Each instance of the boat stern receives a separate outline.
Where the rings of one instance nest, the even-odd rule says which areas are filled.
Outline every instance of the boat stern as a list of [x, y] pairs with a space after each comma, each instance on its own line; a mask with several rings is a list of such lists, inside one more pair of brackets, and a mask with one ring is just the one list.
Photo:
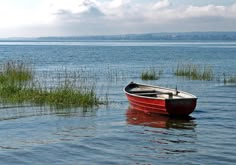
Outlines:
[[186, 116], [190, 114], [195, 110], [197, 103], [197, 98], [192, 98], [190, 99], [172, 99], [166, 100], [166, 109], [169, 115], [180, 116]]

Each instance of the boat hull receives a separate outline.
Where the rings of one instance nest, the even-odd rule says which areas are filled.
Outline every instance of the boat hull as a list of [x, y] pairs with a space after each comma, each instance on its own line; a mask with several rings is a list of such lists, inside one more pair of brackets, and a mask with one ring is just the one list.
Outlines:
[[161, 99], [157, 97], [150, 97], [140, 96], [135, 94], [129, 93], [130, 92], [126, 90], [127, 88], [125, 89], [125, 93], [130, 104], [132, 108], [138, 110], [148, 113], [155, 113], [168, 115], [175, 116], [186, 116], [190, 114], [194, 111], [195, 108], [197, 103], [197, 98], [195, 97], [186, 98], [170, 99]]

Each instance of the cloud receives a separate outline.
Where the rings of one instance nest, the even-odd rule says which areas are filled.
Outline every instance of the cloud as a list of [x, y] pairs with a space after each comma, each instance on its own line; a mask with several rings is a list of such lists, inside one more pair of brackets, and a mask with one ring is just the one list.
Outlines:
[[226, 16], [225, 13], [226, 15], [227, 8], [224, 6], [220, 6], [208, 5], [206, 6], [201, 7], [195, 6], [190, 6], [185, 10], [184, 15], [187, 17], [204, 17], [208, 16], [207, 17], [211, 16], [215, 17], [213, 16]]
[[[170, 1], [166, 0], [160, 0], [155, 3], [151, 3], [139, 4], [134, 1], [114, 0], [110, 2], [104, 2], [102, 3], [95, 0], [86, 0], [84, 1], [80, 1], [80, 4], [76, 6], [78, 9], [73, 8], [73, 10], [68, 10], [63, 14], [68, 15], [69, 11], [71, 18], [78, 18], [78, 23], [82, 19], [90, 19], [97, 20], [97, 19], [101, 21], [101, 17], [104, 22], [97, 22], [103, 24], [107, 24], [112, 23], [113, 25], [116, 21], [118, 23], [121, 21], [127, 24], [127, 23], [132, 24], [141, 25], [150, 21], [157, 21], [156, 23], [166, 22], [174, 20], [176, 21], [179, 19], [186, 19], [186, 20], [198, 18], [222, 17], [226, 19], [231, 18], [236, 18], [235, 11], [236, 13], [236, 3], [231, 6], [219, 6], [215, 5], [199, 6], [191, 6], [193, 5], [188, 6], [176, 7], [176, 8], [171, 5]], [[61, 17], [62, 13], [59, 11], [56, 19]], [[139, 22], [142, 20], [144, 22]]]
[[[156, 0], [156, 2], [151, 1], [139, 2], [135, 0], [114, 0], [110, 1], [92, 0], [44, 0], [42, 4], [38, 10], [26, 19], [27, 23], [34, 22], [33, 26], [23, 26], [18, 29], [26, 29], [24, 34], [39, 36], [46, 35], [89, 35], [112, 34], [135, 33], [179, 31], [236, 31], [236, 3], [228, 6], [210, 4], [205, 6], [183, 5], [173, 6], [170, 0]], [[15, 34], [20, 34], [20, 32], [15, 32]]]
[[154, 4], [153, 8], [156, 9], [161, 9], [166, 8], [170, 6], [170, 2], [167, 0], [162, 0], [160, 1], [159, 1], [155, 4]]

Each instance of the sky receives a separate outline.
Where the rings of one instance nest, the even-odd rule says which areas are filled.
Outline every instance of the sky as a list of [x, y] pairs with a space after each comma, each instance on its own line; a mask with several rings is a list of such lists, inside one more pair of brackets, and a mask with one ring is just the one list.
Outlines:
[[236, 0], [0, 0], [0, 38], [13, 37], [29, 37], [52, 36], [75, 36], [98, 35], [136, 34], [147, 33], [172, 32], [185, 32], [218, 31], [236, 31]]

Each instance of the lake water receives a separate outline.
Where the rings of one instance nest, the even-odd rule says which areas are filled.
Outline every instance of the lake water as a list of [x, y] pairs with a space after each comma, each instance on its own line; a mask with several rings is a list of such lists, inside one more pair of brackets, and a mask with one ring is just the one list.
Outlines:
[[[223, 72], [230, 76], [236, 75], [236, 42], [156, 42], [124, 41], [101, 41], [79, 42], [43, 42], [29, 41], [25, 42], [1, 41], [0, 46], [0, 64], [9, 60], [22, 60], [32, 64], [39, 79], [48, 78], [58, 71], [65, 69], [69, 71], [74, 71], [81, 68], [90, 72], [96, 77], [96, 87], [98, 94], [101, 98], [108, 94], [109, 106], [102, 105], [95, 109], [86, 111], [79, 108], [60, 110], [50, 108], [27, 105], [11, 105], [0, 103], [0, 164], [117, 164], [133, 164], [137, 165], [172, 164], [236, 164], [236, 119], [236, 84], [223, 84]], [[131, 81], [173, 88], [177, 87], [181, 90], [194, 94], [198, 97], [198, 103], [196, 109], [191, 115], [192, 119], [177, 119], [156, 115], [149, 115], [129, 109], [129, 104], [123, 92], [123, 87]], [[216, 78], [212, 81], [189, 80], [174, 76], [173, 71], [178, 63], [188, 63], [213, 66]], [[140, 76], [142, 71], [151, 67], [164, 71], [159, 80], [149, 81], [141, 81]]]

